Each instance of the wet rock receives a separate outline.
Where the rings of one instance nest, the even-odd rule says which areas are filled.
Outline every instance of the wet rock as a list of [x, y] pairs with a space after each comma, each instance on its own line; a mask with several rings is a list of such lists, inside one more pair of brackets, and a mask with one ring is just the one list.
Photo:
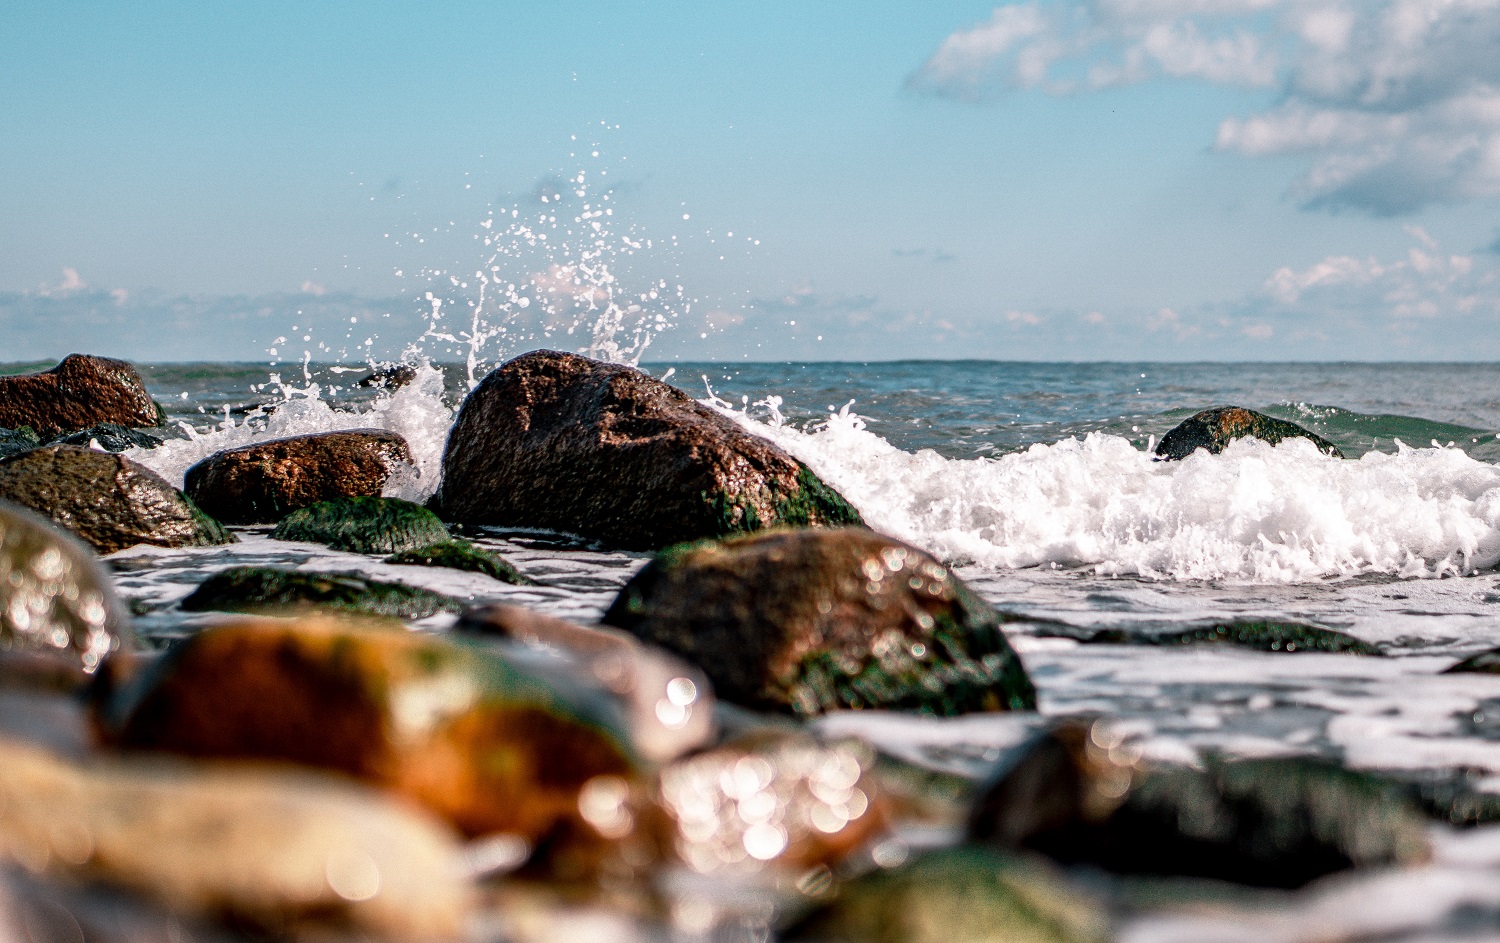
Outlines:
[[1243, 408], [1229, 406], [1204, 410], [1188, 418], [1168, 432], [1157, 446], [1154, 454], [1169, 460], [1183, 459], [1201, 447], [1211, 454], [1219, 454], [1232, 440], [1251, 436], [1274, 446], [1285, 439], [1308, 438], [1320, 451], [1338, 458], [1345, 457], [1335, 445], [1295, 424]]
[[601, 687], [621, 700], [632, 742], [640, 755], [653, 762], [665, 762], [708, 744], [715, 734], [714, 701], [709, 682], [702, 672], [660, 650], [646, 646], [629, 634], [615, 630], [582, 626], [515, 605], [493, 604], [464, 611], [454, 630], [492, 639], [496, 637], [565, 653], [585, 676], [584, 683]]
[[447, 539], [422, 547], [397, 553], [385, 559], [384, 563], [448, 568], [481, 573], [503, 582], [515, 585], [536, 585], [536, 581], [527, 577], [498, 555], [482, 549], [462, 540]]
[[576, 534], [627, 549], [657, 549], [684, 541], [757, 530], [781, 524], [804, 526], [860, 523], [858, 513], [795, 458], [677, 390], [632, 368], [553, 351], [538, 351], [514, 359], [492, 372], [466, 399], [448, 439], [440, 501], [443, 518], [464, 523], [549, 529]]
[[1500, 674], [1500, 649], [1492, 649], [1469, 657], [1445, 669], [1443, 673], [1487, 673]]
[[35, 431], [28, 427], [13, 430], [0, 428], [0, 460], [31, 450], [40, 446], [41, 442]]
[[291, 512], [322, 501], [352, 496], [379, 496], [392, 473], [412, 465], [410, 450], [402, 436], [381, 430], [367, 429], [296, 436], [227, 450], [215, 454], [186, 470], [185, 491], [209, 513], [230, 524], [275, 523]]
[[405, 940], [459, 938], [473, 898], [460, 847], [449, 829], [404, 805], [352, 784], [321, 775], [257, 769], [116, 762], [71, 763], [35, 747], [0, 738], [0, 859], [52, 878], [99, 881], [148, 896], [183, 914], [209, 918], [228, 917], [238, 925], [278, 934], [309, 927]]
[[466, 835], [508, 832], [536, 847], [542, 840], [564, 843], [569, 834], [590, 828], [580, 816], [579, 794], [595, 776], [629, 777], [635, 768], [617, 709], [611, 700], [563, 683], [525, 660], [396, 627], [364, 625], [347, 620], [307, 619], [292, 621], [249, 621], [211, 627], [175, 645], [155, 666], [136, 677], [100, 710], [103, 739], [119, 747], [169, 751], [193, 756], [277, 759], [339, 771], [406, 796], [454, 823]]
[[451, 540], [447, 528], [435, 514], [419, 505], [401, 499], [361, 496], [321, 501], [295, 511], [283, 518], [271, 535], [274, 539], [319, 543], [337, 550], [367, 554], [389, 554], [407, 552]]
[[69, 445], [48, 445], [0, 462], [0, 498], [34, 509], [80, 537], [100, 553], [110, 553], [139, 544], [172, 547], [208, 546], [233, 542], [236, 538], [153, 471], [124, 457]]
[[1424, 818], [1403, 787], [1315, 759], [1206, 760], [1203, 769], [1145, 765], [1107, 724], [1071, 722], [1038, 738], [998, 777], [978, 804], [970, 824], [970, 837], [1005, 847], [1029, 848], [1066, 863], [1086, 863], [1119, 873], [1191, 876], [1258, 886], [1294, 888], [1327, 874], [1353, 868], [1416, 864], [1430, 855]]
[[35, 374], [0, 377], [0, 427], [13, 429], [27, 425], [45, 440], [108, 422], [135, 427], [160, 425], [165, 418], [159, 406], [152, 400], [135, 368], [125, 361], [72, 353], [51, 370]]
[[215, 573], [179, 603], [185, 611], [217, 611], [270, 614], [322, 609], [406, 619], [420, 619], [442, 612], [459, 612], [464, 605], [460, 600], [424, 589], [369, 579], [353, 574], [330, 574], [254, 566], [237, 566]]
[[929, 853], [893, 869], [874, 872], [845, 886], [831, 906], [803, 921], [786, 935], [786, 939], [822, 943], [1100, 943], [1109, 939], [1107, 917], [1101, 905], [1071, 886], [1054, 870], [1037, 861], [982, 848], [962, 847]]
[[1086, 644], [1108, 644], [1174, 646], [1209, 644], [1224, 644], [1264, 652], [1320, 652], [1380, 656], [1385, 653], [1376, 646], [1341, 632], [1310, 625], [1272, 620], [1246, 620], [1178, 630], [1132, 632], [1118, 629], [1098, 629], [1063, 626], [1059, 623], [1045, 623], [1037, 634], [1043, 637], [1061, 637], [1074, 638]]
[[410, 364], [400, 363], [380, 365], [354, 383], [356, 388], [380, 388], [395, 390], [410, 384], [416, 377], [416, 368]]
[[1034, 709], [1036, 692], [1001, 630], [997, 613], [954, 575], [923, 551], [861, 528], [778, 531], [676, 547], [658, 555], [628, 582], [601, 620], [684, 657], [707, 673], [721, 699], [749, 707], [810, 715], [841, 708], [897, 709], [946, 716], [975, 711]]
[[[25, 667], [18, 658], [23, 653], [63, 654], [65, 663], [85, 672], [94, 671], [104, 656], [130, 638], [128, 620], [104, 572], [89, 549], [65, 531], [29, 510], [0, 500], [0, 646], [11, 658], [0, 666], [0, 675], [17, 675]], [[43, 669], [44, 663], [32, 662], [32, 668]]]
[[47, 443], [91, 447], [95, 444], [105, 451], [118, 453], [134, 448], [155, 449], [165, 441], [165, 436], [149, 430], [132, 428], [113, 423], [105, 423], [83, 430], [58, 437]]

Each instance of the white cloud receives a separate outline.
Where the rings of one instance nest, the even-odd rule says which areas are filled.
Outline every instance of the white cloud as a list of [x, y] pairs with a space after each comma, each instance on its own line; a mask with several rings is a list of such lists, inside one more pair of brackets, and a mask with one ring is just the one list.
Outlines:
[[1359, 209], [1384, 215], [1413, 211], [1429, 204], [1500, 195], [1500, 0], [1063, 0], [1051, 3], [1030, 0], [997, 8], [988, 21], [950, 34], [910, 81], [915, 88], [970, 100], [1000, 88], [1036, 88], [1059, 95], [1165, 77], [1281, 89], [1277, 104], [1255, 115], [1225, 117], [1214, 136], [1217, 149], [1252, 156], [1301, 156], [1310, 164], [1291, 192], [1308, 207]]
[[1033, 326], [1041, 324], [1044, 319], [1033, 312], [1025, 311], [1011, 310], [1006, 312], [1005, 317], [1007, 321], [1013, 324]]
[[88, 288], [87, 283], [81, 278], [76, 268], [67, 267], [62, 270], [63, 274], [62, 280], [54, 285], [40, 285], [33, 294], [43, 297], [57, 297], [75, 294]]

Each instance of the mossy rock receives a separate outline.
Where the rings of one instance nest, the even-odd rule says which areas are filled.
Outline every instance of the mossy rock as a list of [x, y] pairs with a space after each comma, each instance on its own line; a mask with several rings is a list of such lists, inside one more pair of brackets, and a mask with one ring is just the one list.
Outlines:
[[474, 546], [466, 541], [449, 539], [415, 549], [403, 551], [386, 558], [384, 563], [447, 568], [482, 573], [500, 581], [515, 585], [536, 585], [535, 581], [524, 575], [499, 556]]
[[26, 452], [41, 446], [40, 437], [28, 426], [23, 426], [17, 429], [0, 429], [0, 459], [6, 458]]
[[237, 566], [211, 576], [180, 603], [185, 611], [219, 611], [253, 613], [271, 613], [312, 609], [325, 609], [418, 620], [442, 612], [460, 612], [465, 604], [460, 600], [424, 589], [368, 579], [355, 575], [325, 574], [255, 566]]
[[1201, 448], [1216, 455], [1238, 438], [1253, 437], [1274, 446], [1287, 439], [1306, 438], [1321, 451], [1336, 458], [1344, 458], [1342, 452], [1332, 443], [1294, 423], [1240, 407], [1229, 406], [1208, 409], [1193, 415], [1168, 432], [1157, 446], [1154, 454], [1169, 460], [1183, 459]]
[[290, 513], [280, 522], [271, 535], [275, 539], [323, 544], [333, 549], [364, 554], [397, 554], [416, 550], [450, 540], [448, 530], [436, 515], [417, 504], [399, 499], [362, 496], [339, 498], [320, 502]]
[[1301, 652], [1344, 653], [1380, 657], [1385, 653], [1375, 646], [1341, 632], [1304, 624], [1271, 620], [1250, 620], [1223, 623], [1180, 630], [1131, 632], [1115, 629], [1070, 632], [1049, 624], [1038, 635], [1075, 638], [1086, 644], [1106, 644], [1172, 646], [1185, 646], [1205, 644], [1225, 644], [1257, 651], [1294, 653]]
[[1079, 943], [1101, 943], [1108, 938], [1108, 919], [1100, 905], [1045, 864], [1026, 857], [975, 847], [961, 847], [928, 853], [900, 867], [867, 875], [845, 886], [831, 905], [792, 928], [785, 939], [811, 943]]
[[1492, 649], [1471, 656], [1445, 669], [1443, 673], [1475, 673], [1500, 674], [1500, 649]]

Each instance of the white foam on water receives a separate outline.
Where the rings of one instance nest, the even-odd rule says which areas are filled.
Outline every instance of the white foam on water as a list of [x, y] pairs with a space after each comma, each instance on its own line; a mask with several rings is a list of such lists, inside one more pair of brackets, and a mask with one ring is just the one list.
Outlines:
[[1179, 462], [1158, 461], [1123, 438], [1096, 433], [995, 458], [951, 459], [929, 450], [905, 453], [871, 431], [848, 407], [803, 430], [782, 422], [772, 398], [766, 423], [740, 411], [724, 410], [748, 429], [781, 445], [849, 499], [871, 526], [951, 560], [998, 568], [1091, 566], [1100, 575], [1136, 575], [1152, 579], [1293, 582], [1378, 573], [1406, 577], [1439, 577], [1473, 572], [1500, 563], [1500, 468], [1473, 459], [1457, 448], [1406, 448], [1345, 461], [1323, 455], [1307, 440], [1291, 440], [1274, 447], [1253, 439], [1238, 440], [1217, 457], [1201, 452]]

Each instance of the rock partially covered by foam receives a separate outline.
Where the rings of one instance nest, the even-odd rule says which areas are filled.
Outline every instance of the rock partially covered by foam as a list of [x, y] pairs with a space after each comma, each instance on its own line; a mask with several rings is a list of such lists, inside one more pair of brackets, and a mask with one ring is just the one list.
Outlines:
[[544, 667], [488, 649], [407, 631], [398, 625], [308, 618], [294, 621], [245, 621], [214, 626], [176, 644], [156, 663], [122, 684], [99, 710], [99, 728], [107, 743], [124, 748], [168, 751], [193, 756], [286, 761], [338, 771], [403, 795], [447, 819], [469, 836], [506, 831], [535, 846], [544, 838], [561, 842], [568, 834], [593, 834], [578, 810], [580, 792], [594, 776], [630, 777], [636, 765], [614, 700], [548, 673]]
[[542, 528], [583, 535], [625, 549], [659, 549], [679, 542], [786, 525], [806, 526], [860, 523], [859, 514], [799, 461], [678, 390], [632, 368], [551, 350], [520, 355], [495, 370], [466, 398], [446, 445], [439, 511], [446, 519], [472, 524]]
[[445, 568], [481, 573], [499, 581], [515, 585], [536, 585], [536, 581], [524, 575], [508, 562], [498, 555], [475, 546], [464, 540], [450, 539], [394, 554], [383, 561], [389, 564], [410, 565]]
[[998, 614], [944, 566], [922, 551], [860, 527], [811, 530], [784, 530], [675, 547], [660, 554], [628, 582], [602, 620], [680, 655], [707, 672], [721, 698], [744, 706], [813, 715], [839, 708], [895, 709], [947, 716], [969, 712], [1035, 708], [1035, 690], [1002, 632]]
[[419, 505], [401, 499], [361, 496], [321, 501], [295, 511], [283, 518], [271, 535], [274, 539], [319, 543], [338, 550], [366, 554], [396, 554], [447, 541], [451, 538], [446, 527], [434, 513]]
[[404, 363], [391, 363], [376, 366], [366, 375], [355, 382], [354, 387], [396, 390], [408, 385], [416, 379], [417, 371], [413, 365]]
[[34, 509], [80, 537], [100, 553], [110, 553], [139, 544], [172, 547], [219, 545], [236, 540], [215, 520], [202, 512], [193, 502], [151, 470], [124, 457], [69, 445], [57, 445], [40, 448], [0, 461], [0, 498]]
[[232, 567], [212, 575], [180, 603], [185, 611], [217, 611], [270, 614], [292, 613], [317, 609], [409, 619], [420, 619], [442, 612], [459, 612], [463, 604], [455, 598], [421, 588], [370, 579], [356, 574], [330, 574], [249, 565]]
[[93, 671], [107, 653], [120, 647], [129, 634], [128, 622], [104, 572], [88, 548], [49, 521], [24, 508], [0, 501], [0, 649], [9, 652], [36, 652], [61, 654], [83, 671]]
[[1200, 448], [1217, 455], [1235, 439], [1250, 437], [1275, 445], [1286, 439], [1303, 438], [1310, 440], [1321, 452], [1339, 458], [1344, 457], [1341, 451], [1332, 443], [1292, 422], [1278, 419], [1241, 407], [1227, 406], [1204, 410], [1186, 419], [1167, 433], [1156, 448], [1155, 454], [1169, 460], [1183, 459]]
[[184, 490], [207, 512], [230, 524], [275, 523], [291, 512], [322, 501], [354, 496], [379, 496], [392, 473], [412, 466], [413, 459], [404, 437], [376, 428], [295, 436], [221, 451], [187, 469]]
[[1425, 817], [1401, 786], [1317, 760], [1300, 757], [1245, 760], [1208, 759], [1202, 769], [1146, 764], [1106, 723], [1068, 722], [1034, 740], [992, 783], [976, 807], [970, 826], [970, 837], [1004, 847], [1033, 849], [1065, 863], [1086, 863], [1119, 873], [1193, 876], [1258, 886], [1294, 888], [1327, 874], [1349, 869], [1421, 863], [1430, 856]]
[[88, 355], [71, 354], [50, 371], [27, 375], [0, 377], [0, 427], [12, 429], [27, 425], [45, 440], [105, 423], [131, 427], [160, 425], [165, 418], [158, 405], [152, 400], [136, 368], [124, 361]]
[[[336, 931], [362, 938], [421, 941], [460, 939], [474, 898], [460, 846], [450, 828], [409, 806], [343, 780], [307, 772], [236, 767], [118, 761], [71, 762], [37, 748], [0, 738], [0, 863], [18, 864], [51, 878], [96, 882], [140, 893], [186, 916], [211, 919], [226, 918], [277, 937], [300, 930]], [[38, 936], [34, 917], [18, 939], [84, 939], [75, 922], [70, 937]], [[133, 939], [115, 920], [107, 933], [87, 939]], [[119, 903], [105, 912], [120, 914]]]

